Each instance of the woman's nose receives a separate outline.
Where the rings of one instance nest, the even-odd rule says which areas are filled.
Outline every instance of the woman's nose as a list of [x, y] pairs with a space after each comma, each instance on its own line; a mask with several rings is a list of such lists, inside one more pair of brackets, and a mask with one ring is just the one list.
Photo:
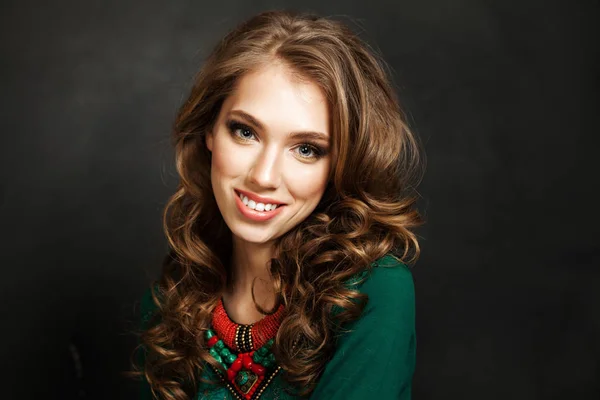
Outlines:
[[258, 153], [249, 172], [249, 178], [252, 183], [264, 189], [274, 189], [280, 186], [281, 178], [281, 155], [276, 148], [268, 148]]

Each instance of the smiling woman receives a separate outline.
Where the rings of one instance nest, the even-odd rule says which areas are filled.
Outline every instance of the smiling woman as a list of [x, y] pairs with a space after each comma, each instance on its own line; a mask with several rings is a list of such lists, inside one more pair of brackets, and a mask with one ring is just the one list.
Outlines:
[[[282, 63], [273, 63], [246, 74], [240, 79], [231, 95], [224, 102], [214, 127], [206, 136], [206, 146], [212, 154], [211, 179], [214, 195], [221, 214], [232, 233], [235, 247], [252, 253], [272, 247], [272, 241], [289, 231], [310, 215], [317, 205], [324, 193], [331, 167], [331, 157], [325, 152], [323, 142], [329, 148], [329, 115], [327, 99], [319, 86], [311, 82], [295, 82], [289, 67]], [[239, 195], [242, 191], [249, 201], [240, 207]], [[274, 211], [265, 211], [265, 203], [278, 205]], [[306, 140], [306, 135], [323, 138], [319, 142]], [[243, 125], [242, 119], [252, 126]], [[256, 221], [266, 222], [259, 225]]]
[[328, 18], [283, 12], [266, 12], [250, 19], [225, 36], [199, 72], [189, 98], [182, 106], [174, 126], [176, 161], [181, 183], [165, 209], [164, 229], [171, 248], [162, 275], [143, 298], [141, 343], [137, 351], [143, 398], [186, 399], [281, 399], [311, 396], [318, 399], [410, 398], [415, 352], [413, 279], [406, 265], [416, 261], [420, 250], [413, 229], [421, 223], [413, 192], [421, 173], [418, 142], [407, 127], [381, 61], [343, 24]]

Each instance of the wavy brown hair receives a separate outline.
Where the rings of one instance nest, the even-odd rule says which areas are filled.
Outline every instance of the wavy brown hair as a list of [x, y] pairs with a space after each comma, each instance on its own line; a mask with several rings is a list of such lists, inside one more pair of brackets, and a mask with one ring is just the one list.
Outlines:
[[[205, 144], [205, 134], [211, 130], [225, 99], [235, 90], [236, 82], [245, 74], [273, 61], [283, 62], [299, 77], [315, 83], [323, 90], [329, 103], [333, 153], [331, 173], [325, 193], [314, 212], [297, 226], [276, 240], [275, 253], [269, 265], [279, 303], [285, 304], [285, 314], [272, 349], [289, 383], [305, 389], [300, 394], [310, 394], [333, 353], [333, 334], [344, 324], [359, 317], [368, 299], [347, 283], [349, 279], [369, 269], [372, 262], [390, 252], [407, 264], [412, 264], [419, 255], [419, 245], [413, 229], [422, 223], [415, 206], [418, 195], [415, 189], [423, 169], [419, 143], [409, 129], [390, 81], [385, 63], [342, 22], [313, 15], [273, 11], [259, 14], [240, 25], [224, 37], [210, 55], [196, 77], [190, 95], [180, 109], [174, 124], [173, 135], [180, 184], [164, 209], [164, 228], [171, 252], [152, 297], [158, 307], [155, 321], [141, 335], [141, 345], [146, 355], [142, 373], [157, 397], [168, 399], [190, 399], [195, 393], [199, 377], [207, 363], [222, 368], [209, 356], [203, 332], [210, 328], [212, 312], [228, 282], [232, 243], [231, 233], [217, 208], [210, 180], [210, 154]], [[343, 312], [333, 314], [334, 307]]]

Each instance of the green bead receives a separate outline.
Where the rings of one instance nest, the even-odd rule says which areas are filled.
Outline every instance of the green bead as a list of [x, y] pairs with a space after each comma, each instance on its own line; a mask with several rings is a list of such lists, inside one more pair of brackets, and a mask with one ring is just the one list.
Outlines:
[[238, 373], [237, 378], [236, 377], [237, 382], [240, 386], [245, 384], [249, 380], [248, 373], [245, 371], [240, 371], [242, 372]]
[[229, 356], [230, 354], [231, 356], [231, 353], [229, 349], [225, 347], [224, 348], [220, 350], [220, 352], [221, 356], [225, 357], [225, 358]]
[[214, 336], [214, 332], [212, 330], [208, 329], [205, 333], [205, 337], [207, 340], [213, 337]]
[[214, 348], [211, 348], [209, 351], [209, 352], [217, 362], [222, 363], [222, 359], [221, 357]]
[[238, 357], [234, 354], [230, 354], [229, 356], [225, 357], [225, 361], [229, 364], [232, 364], [237, 358]]
[[266, 342], [265, 346], [268, 348], [271, 348], [274, 343], [274, 339], [270, 339]]
[[255, 355], [258, 354], [262, 357], [266, 356], [269, 350], [264, 346], [260, 348], [255, 352]]
[[225, 346], [222, 340], [219, 340], [215, 343], [214, 348], [215, 348], [220, 351], [225, 347]]
[[264, 359], [262, 363], [261, 364], [266, 368], [271, 368], [273, 365], [273, 363], [267, 359]]
[[257, 363], [261, 364], [263, 361], [263, 357], [257, 352], [255, 352], [252, 359], [253, 359], [254, 362]]
[[220, 364], [226, 371], [228, 368], [228, 366], [223, 362], [221, 362]]
[[271, 353], [265, 358], [272, 363], [275, 363], [275, 357], [273, 353]]

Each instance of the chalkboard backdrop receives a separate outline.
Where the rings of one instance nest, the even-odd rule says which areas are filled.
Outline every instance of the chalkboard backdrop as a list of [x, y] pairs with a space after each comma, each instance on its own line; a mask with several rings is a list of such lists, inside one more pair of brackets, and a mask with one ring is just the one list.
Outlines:
[[428, 221], [421, 231], [423, 256], [413, 271], [417, 293], [418, 358], [413, 390], [415, 400], [442, 399], [600, 399], [600, 298], [598, 166], [599, 104], [599, 4], [595, 1], [349, 1], [71, 1], [14, 0], [1, 2], [0, 223], [2, 238], [0, 399], [133, 399], [136, 386], [122, 377], [135, 342], [137, 302], [150, 281], [157, 276], [167, 247], [161, 228], [161, 210], [177, 183], [168, 133], [177, 109], [189, 89], [192, 77], [216, 41], [237, 23], [255, 13], [272, 8], [293, 8], [343, 18], [389, 61], [400, 98], [410, 116], [410, 125], [422, 137], [428, 158], [427, 172], [421, 187], [421, 208]]

